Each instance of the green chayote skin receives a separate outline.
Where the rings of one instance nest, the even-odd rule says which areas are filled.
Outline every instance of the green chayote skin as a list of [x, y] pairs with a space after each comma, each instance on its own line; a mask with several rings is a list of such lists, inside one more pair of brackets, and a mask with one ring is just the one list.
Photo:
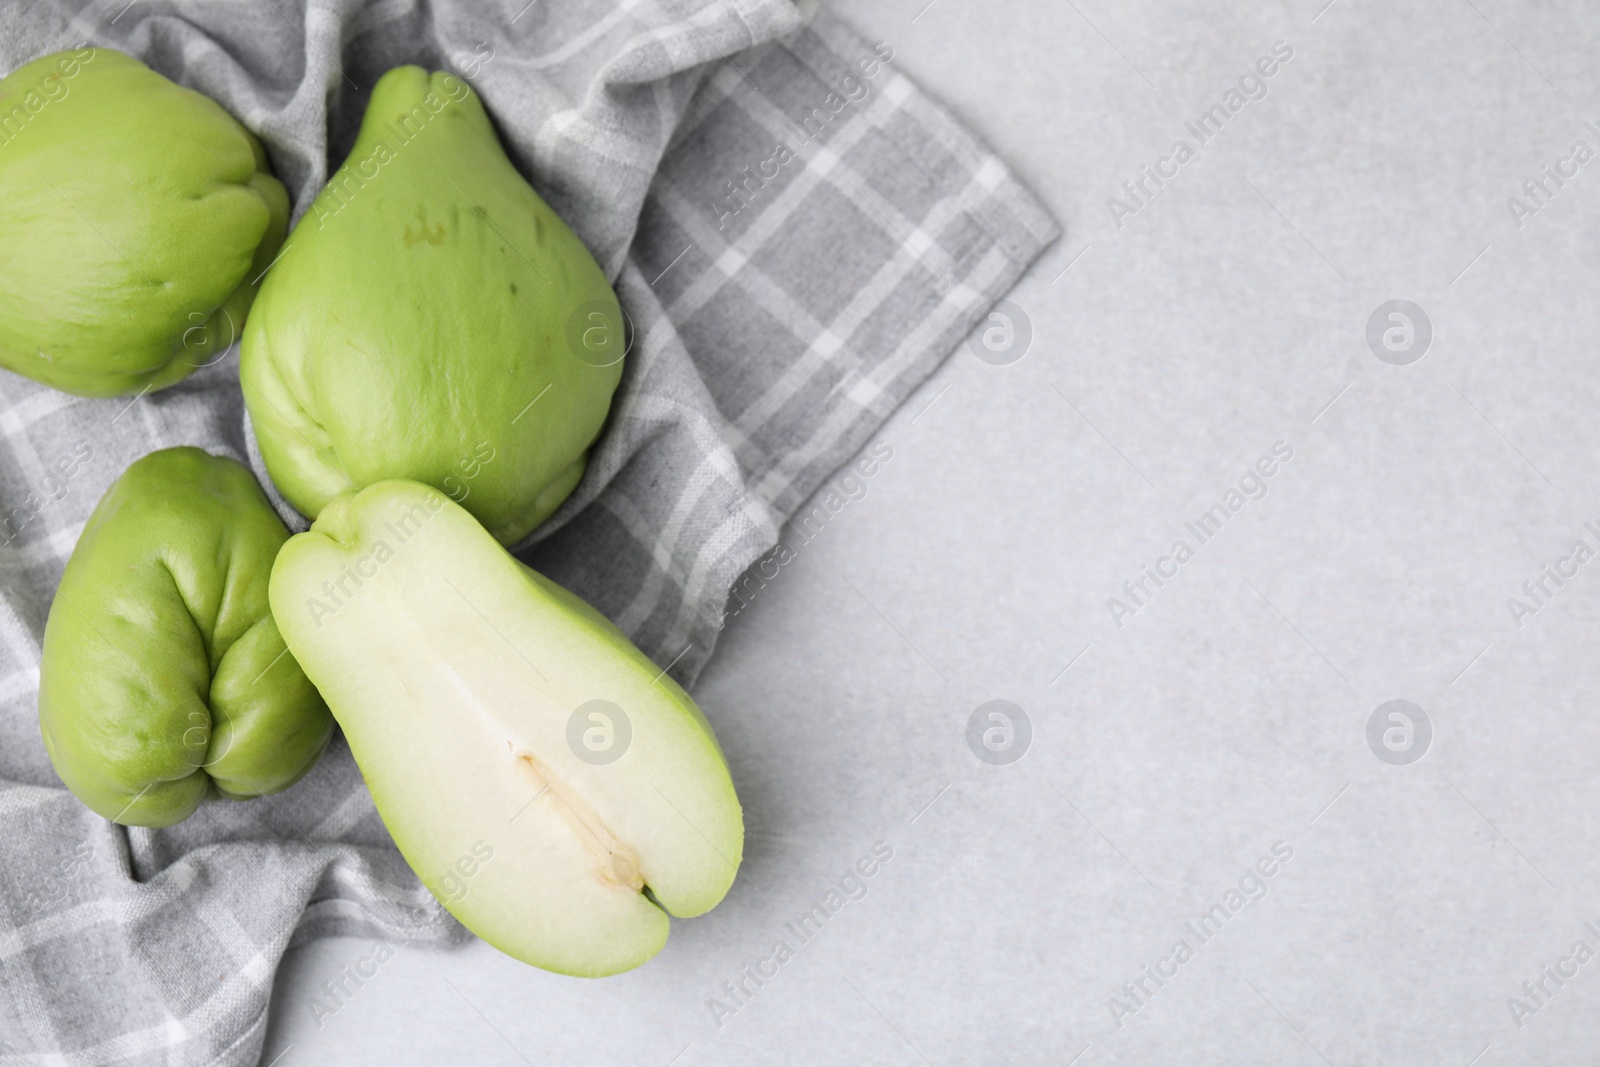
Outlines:
[[85, 396], [114, 396], [170, 386], [225, 351], [242, 329], [258, 278], [280, 249], [290, 206], [284, 188], [270, 173], [261, 144], [213, 100], [170, 81], [129, 56], [109, 49], [88, 47], [37, 58], [0, 80], [0, 366], [62, 391]]
[[267, 602], [273, 560], [289, 535], [250, 473], [235, 461], [183, 446], [149, 454], [131, 465], [99, 502], [77, 543], [51, 607], [43, 644], [39, 704], [43, 742], [59, 776], [88, 808], [126, 826], [167, 826], [187, 818], [212, 791], [236, 800], [285, 790], [310, 769], [330, 739], [334, 719], [280, 636]]
[[335, 497], [389, 478], [430, 484], [463, 506], [502, 543], [514, 544], [552, 513], [578, 484], [620, 378], [625, 339], [620, 308], [603, 272], [582, 243], [508, 161], [476, 93], [450, 74], [400, 66], [378, 80], [351, 154], [307, 210], [264, 283], [243, 335], [240, 377], [256, 438], [271, 478], [290, 503], [312, 519]]

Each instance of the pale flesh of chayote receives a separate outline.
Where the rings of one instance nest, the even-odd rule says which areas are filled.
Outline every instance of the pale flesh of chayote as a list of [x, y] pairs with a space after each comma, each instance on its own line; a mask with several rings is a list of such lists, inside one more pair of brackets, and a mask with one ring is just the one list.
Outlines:
[[609, 622], [578, 597], [520, 564], [466, 511], [432, 488], [410, 481], [386, 481], [328, 503], [309, 532], [293, 537], [278, 556], [270, 583], [273, 613], [290, 647], [337, 717], [380, 813], [404, 856], [429, 890], [472, 931], [507, 954], [548, 970], [585, 977], [610, 974], [639, 965], [662, 948], [671, 916], [695, 916], [718, 904], [733, 882], [743, 850], [742, 814], [724, 758], [703, 714], [683, 690]]

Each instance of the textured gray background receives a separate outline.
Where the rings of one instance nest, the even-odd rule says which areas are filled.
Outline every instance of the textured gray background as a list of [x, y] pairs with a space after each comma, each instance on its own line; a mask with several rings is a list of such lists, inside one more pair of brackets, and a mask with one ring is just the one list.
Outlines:
[[[1600, 123], [1600, 12], [1588, 4], [1464, 0], [1226, 3], [838, 0], [832, 5], [990, 141], [1061, 218], [1068, 234], [1012, 293], [1035, 330], [1028, 356], [1001, 368], [959, 352], [883, 430], [895, 456], [732, 624], [696, 690], [726, 745], [748, 812], [747, 882], [708, 918], [680, 924], [663, 954], [639, 972], [593, 984], [539, 973], [478, 944], [453, 954], [402, 949], [319, 1028], [309, 1000], [373, 946], [334, 939], [291, 951], [279, 976], [265, 1062], [749, 1064], [1235, 1063], [1499, 1065], [1589, 1062], [1600, 1025], [1600, 961], [1591, 961], [1518, 1029], [1505, 1002], [1600, 924], [1596, 762], [1600, 560], [1518, 629], [1505, 602], [1600, 519], [1595, 343], [1600, 334], [1600, 160], [1590, 164], [1519, 230], [1504, 201]], [[719, 1030], [704, 1004], [783, 933], [782, 925], [879, 839], [896, 851], [868, 888]], [[1281, 38], [1296, 55], [1239, 116], [1119, 231], [1104, 203]], [[1104, 604], [1280, 438], [1296, 457], [1120, 631]], [[1279, 840], [1295, 857], [1120, 1030], [1106, 1005]], [[1017, 701], [1033, 719], [1033, 748], [1012, 767], [980, 765], [963, 742], [968, 714], [994, 697]], [[1363, 339], [1371, 311], [1396, 297], [1416, 301], [1434, 322], [1433, 347], [1411, 367], [1378, 362]], [[1398, 768], [1375, 759], [1364, 732], [1373, 709], [1401, 696], [1426, 708], [1437, 733], [1422, 761]]]

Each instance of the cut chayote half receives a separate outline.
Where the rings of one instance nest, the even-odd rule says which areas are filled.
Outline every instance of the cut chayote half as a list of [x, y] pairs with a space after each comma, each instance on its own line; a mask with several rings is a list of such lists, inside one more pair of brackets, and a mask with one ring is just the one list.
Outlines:
[[725, 760], [705, 716], [686, 693], [607, 619], [569, 591], [518, 563], [470, 514], [427, 485], [389, 480], [330, 501], [310, 530], [291, 538], [274, 563], [270, 599], [282, 633], [337, 717], [383, 821], [422, 883], [469, 929], [513, 958], [563, 974], [600, 977], [638, 966], [662, 948], [673, 918], [699, 916], [722, 900], [734, 881], [743, 853], [743, 815]]

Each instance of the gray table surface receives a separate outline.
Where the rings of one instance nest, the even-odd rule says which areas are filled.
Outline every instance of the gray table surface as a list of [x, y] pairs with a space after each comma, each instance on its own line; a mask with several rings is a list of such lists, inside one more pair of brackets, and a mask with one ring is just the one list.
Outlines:
[[[1500, 0], [1205, 2], [838, 0], [834, 7], [992, 142], [1051, 206], [1069, 231], [1012, 294], [1033, 332], [1026, 355], [1000, 367], [959, 351], [881, 432], [894, 455], [730, 626], [696, 693], [723, 740], [748, 814], [747, 876], [709, 917], [677, 924], [665, 952], [638, 972], [594, 983], [539, 973], [479, 943], [453, 954], [401, 948], [324, 1018], [312, 1004], [374, 945], [330, 939], [291, 952], [277, 980], [266, 1059], [281, 1064], [1185, 1064], [1566, 1064], [1593, 1061], [1600, 1008], [1599, 782], [1600, 588], [1599, 534], [1600, 162], [1579, 162], [1600, 149], [1600, 10], [1573, 0], [1518, 4]], [[992, 767], [968, 750], [969, 716], [995, 698], [1024, 708], [1034, 735], [1021, 761]], [[893, 853], [809, 942], [785, 928], [881, 841]], [[1432, 328], [1390, 353], [1368, 323], [1389, 300], [1413, 301]], [[1184, 139], [1196, 150], [1174, 177], [1130, 200], [1120, 191]], [[794, 952], [738, 1002], [722, 989], [784, 939]], [[1204, 543], [1186, 528], [1244, 479], [1243, 505]], [[1413, 701], [1432, 729], [1380, 740], [1394, 699]], [[1280, 40], [1294, 51], [1270, 78], [1246, 79], [1236, 114], [1226, 96]], [[1217, 103], [1228, 119], [1205, 143], [1185, 128]], [[1244, 477], [1279, 442], [1293, 453], [1267, 480]], [[1156, 565], [1172, 576], [1131, 600], [1121, 590]], [[1532, 597], [1546, 567], [1577, 573]], [[1193, 558], [1161, 562], [1182, 539]]]

